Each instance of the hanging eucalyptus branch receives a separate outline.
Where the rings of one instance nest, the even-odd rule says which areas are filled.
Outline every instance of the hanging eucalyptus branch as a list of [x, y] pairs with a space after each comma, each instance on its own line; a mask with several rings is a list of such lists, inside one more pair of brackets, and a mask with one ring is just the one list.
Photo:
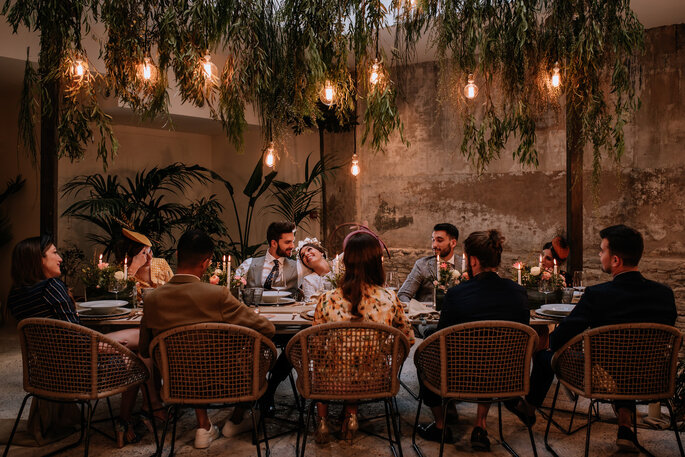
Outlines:
[[[550, 108], [559, 110], [559, 96], [564, 95], [580, 118], [582, 127], [581, 144], [592, 143], [594, 153], [594, 177], [598, 179], [602, 153], [618, 161], [625, 150], [623, 127], [639, 105], [634, 86], [634, 56], [643, 48], [643, 28], [630, 9], [629, 1], [575, 0], [561, 2], [550, 0], [484, 1], [476, 0], [421, 1], [413, 10], [400, 0], [393, 5], [399, 11], [396, 39], [397, 57], [406, 59], [413, 51], [419, 39], [430, 31], [429, 41], [436, 48], [441, 64], [441, 99], [458, 107], [463, 117], [463, 140], [461, 150], [479, 172], [483, 172], [490, 162], [499, 157], [513, 134], [519, 139], [513, 158], [524, 165], [538, 166], [538, 152], [535, 146], [536, 123]], [[461, 93], [469, 74], [474, 74], [481, 92], [475, 100], [467, 100]], [[553, 89], [548, 82], [555, 61], [562, 67], [563, 82], [560, 89]]]

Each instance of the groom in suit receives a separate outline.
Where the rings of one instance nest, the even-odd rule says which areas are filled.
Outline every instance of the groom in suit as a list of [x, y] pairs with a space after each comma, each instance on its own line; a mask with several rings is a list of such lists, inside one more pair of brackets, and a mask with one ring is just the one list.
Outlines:
[[439, 255], [441, 260], [451, 264], [455, 267], [455, 260], [454, 251], [458, 241], [459, 233], [458, 229], [453, 225], [449, 223], [440, 223], [434, 226], [432, 234], [432, 249], [435, 255], [423, 257], [417, 260], [398, 293], [398, 298], [404, 302], [408, 302], [412, 299], [423, 302], [432, 301], [434, 285], [433, 281], [436, 277], [436, 256]]

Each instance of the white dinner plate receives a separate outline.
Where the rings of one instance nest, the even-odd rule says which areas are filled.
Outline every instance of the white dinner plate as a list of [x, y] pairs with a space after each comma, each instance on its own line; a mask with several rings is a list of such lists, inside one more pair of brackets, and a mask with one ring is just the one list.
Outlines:
[[283, 305], [287, 305], [296, 303], [296, 300], [292, 298], [284, 297], [286, 298], [280, 298], [280, 299], [277, 304], [276, 300], [272, 301], [265, 301], [263, 299], [259, 306], [264, 306]]
[[131, 309], [118, 307], [110, 312], [105, 314], [97, 312], [94, 312], [94, 309], [86, 309], [79, 311], [79, 317], [83, 320], [94, 320], [124, 316], [131, 314]]
[[275, 303], [279, 297], [281, 303], [284, 303], [284, 299], [291, 296], [291, 292], [287, 291], [264, 290], [262, 296], [262, 303]]
[[315, 314], [315, 310], [311, 310], [307, 311], [306, 315], [313, 318]]
[[102, 314], [104, 315], [111, 314], [118, 308], [124, 306], [128, 304], [128, 302], [124, 300], [100, 300], [98, 301], [90, 301], [81, 303], [79, 306], [86, 309], [90, 310], [90, 314]]
[[540, 306], [540, 311], [544, 311], [547, 314], [565, 316], [571, 313], [576, 306], [573, 304], [548, 304]]

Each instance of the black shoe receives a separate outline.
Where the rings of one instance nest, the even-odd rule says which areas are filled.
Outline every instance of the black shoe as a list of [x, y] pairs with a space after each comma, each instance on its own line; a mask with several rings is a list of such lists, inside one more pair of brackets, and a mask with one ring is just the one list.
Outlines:
[[624, 451], [634, 452], [638, 452], [638, 449], [636, 445], [637, 440], [635, 435], [632, 430], [628, 427], [624, 426], [619, 426], [617, 436], [616, 443], [619, 448]]
[[487, 431], [480, 427], [474, 427], [471, 436], [471, 445], [474, 450], [483, 451], [490, 451], [490, 442], [487, 436]]
[[260, 400], [260, 406], [261, 414], [265, 417], [271, 418], [275, 416], [274, 396], [269, 394], [268, 390]]
[[515, 399], [511, 400], [505, 401], [503, 403], [506, 409], [518, 417], [521, 422], [528, 427], [532, 427], [536, 421], [536, 417], [535, 413], [529, 416], [525, 410], [521, 407], [524, 400], [520, 399]]
[[[438, 428], [434, 422], [427, 425], [419, 425], [417, 428], [417, 432], [421, 438], [427, 441], [441, 442], [442, 434], [442, 429]], [[453, 443], [454, 441], [451, 431], [448, 426], [445, 430], [445, 443]]]
[[458, 423], [459, 419], [459, 414], [455, 404], [453, 403], [448, 407], [447, 412], [447, 420], [450, 424], [454, 424]]

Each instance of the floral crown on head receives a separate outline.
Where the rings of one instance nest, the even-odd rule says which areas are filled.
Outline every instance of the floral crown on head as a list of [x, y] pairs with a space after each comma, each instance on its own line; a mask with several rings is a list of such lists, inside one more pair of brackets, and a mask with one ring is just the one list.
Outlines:
[[306, 238], [303, 240], [299, 241], [296, 247], [293, 252], [293, 259], [299, 259], [299, 254], [301, 249], [306, 245], [314, 245], [318, 247], [325, 255], [325, 250], [317, 238]]

